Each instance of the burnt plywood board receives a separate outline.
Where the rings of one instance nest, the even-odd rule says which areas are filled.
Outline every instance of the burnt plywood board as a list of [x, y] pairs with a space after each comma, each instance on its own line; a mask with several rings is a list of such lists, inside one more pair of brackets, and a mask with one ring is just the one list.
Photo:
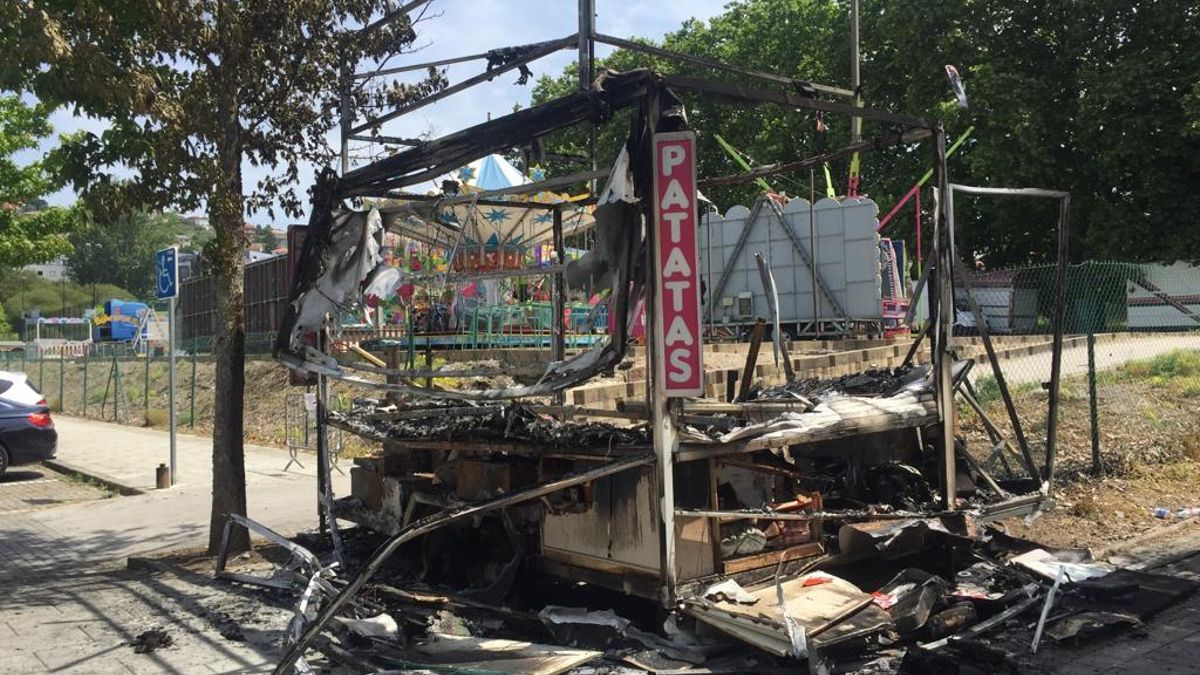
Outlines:
[[542, 541], [544, 552], [556, 551], [579, 556], [593, 557], [609, 562], [653, 572], [659, 569], [658, 519], [655, 480], [652, 469], [646, 468], [600, 479], [592, 483], [592, 497], [586, 508], [577, 512], [547, 513], [542, 522]]
[[797, 577], [781, 583], [783, 603], [779, 603], [779, 592], [774, 583], [749, 592], [756, 600], [751, 605], [728, 601], [711, 601], [701, 596], [685, 601], [685, 612], [733, 637], [780, 656], [787, 655], [789, 644], [784, 619], [784, 607], [790, 618], [802, 625], [809, 636], [814, 636], [851, 616], [871, 602], [871, 596], [848, 581], [819, 572]]
[[436, 666], [440, 673], [449, 668], [466, 672], [478, 672], [541, 675], [559, 675], [601, 656], [600, 652], [567, 648], [550, 645], [509, 640], [439, 635], [433, 641], [413, 646], [409, 651], [410, 659], [427, 666]]
[[[543, 554], [601, 570], [622, 568], [657, 575], [660, 567], [659, 540], [659, 506], [655, 497], [657, 480], [650, 469], [605, 478], [594, 482], [591, 502], [584, 511], [544, 515], [542, 526]], [[676, 518], [676, 567], [678, 578], [685, 580], [706, 576], [716, 572], [711, 531], [706, 518]]]

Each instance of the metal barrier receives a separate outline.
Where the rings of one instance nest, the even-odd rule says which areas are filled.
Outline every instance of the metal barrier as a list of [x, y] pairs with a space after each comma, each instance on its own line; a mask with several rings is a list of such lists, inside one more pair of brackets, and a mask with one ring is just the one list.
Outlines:
[[[306, 468], [300, 460], [300, 451], [317, 452], [316, 393], [288, 393], [285, 398], [285, 442], [290, 457], [284, 468], [285, 472], [294, 464], [303, 469]], [[339, 465], [343, 442], [341, 430], [330, 428], [330, 467], [341, 474], [346, 475]]]

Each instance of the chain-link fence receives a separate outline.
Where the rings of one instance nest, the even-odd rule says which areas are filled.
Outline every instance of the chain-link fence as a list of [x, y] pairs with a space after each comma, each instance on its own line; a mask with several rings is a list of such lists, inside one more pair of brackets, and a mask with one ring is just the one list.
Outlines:
[[[24, 350], [3, 352], [2, 370], [24, 372], [54, 410], [75, 416], [149, 426], [165, 426], [167, 422], [169, 356], [164, 347], [139, 348], [133, 342], [96, 342], [76, 345], [49, 345], [42, 349], [28, 347]], [[176, 407], [180, 427], [211, 426], [215, 376], [212, 337], [178, 341], [176, 356]], [[263, 371], [280, 369], [269, 356], [275, 340], [273, 334], [251, 334], [246, 338], [247, 377], [262, 377]]]
[[[1200, 267], [1179, 263], [1172, 265], [1088, 262], [1068, 267], [1062, 309], [1063, 344], [1057, 437], [1057, 474], [1121, 471], [1136, 463], [1170, 461], [1195, 452], [1191, 427], [1195, 400], [1200, 397]], [[1058, 297], [1057, 270], [1053, 264], [1001, 270], [968, 272], [957, 286], [955, 332], [964, 355], [976, 360], [961, 407], [968, 446], [984, 447], [995, 471], [1020, 473], [1027, 464], [1022, 444], [1037, 467], [1044, 469], [1054, 332]], [[972, 304], [976, 305], [994, 342], [1000, 377], [994, 373], [983, 348]], [[1007, 385], [1009, 401], [1002, 394], [1000, 381]]]

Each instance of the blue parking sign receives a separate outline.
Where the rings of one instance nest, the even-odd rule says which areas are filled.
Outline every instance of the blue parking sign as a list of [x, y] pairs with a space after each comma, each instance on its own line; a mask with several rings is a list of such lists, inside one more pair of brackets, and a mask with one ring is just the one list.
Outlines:
[[158, 299], [172, 298], [178, 296], [178, 266], [177, 249], [172, 247], [157, 251], [155, 255], [156, 259], [156, 290]]

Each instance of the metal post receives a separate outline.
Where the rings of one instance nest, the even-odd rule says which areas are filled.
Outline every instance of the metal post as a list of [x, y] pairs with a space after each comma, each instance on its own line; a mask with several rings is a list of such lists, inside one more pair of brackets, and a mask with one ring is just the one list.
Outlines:
[[88, 397], [89, 361], [89, 357], [91, 348], [91, 344], [85, 344], [83, 355], [83, 373], [82, 400], [81, 404], [82, 416], [86, 418], [87, 414], [87, 407], [89, 402]]
[[[326, 534], [329, 524], [326, 519], [323, 501], [327, 489], [329, 459], [328, 452], [328, 437], [325, 414], [327, 405], [328, 387], [327, 378], [319, 374], [317, 380], [316, 415], [317, 439], [317, 478], [318, 498], [317, 502], [319, 529], [322, 536]], [[318, 349], [322, 354], [326, 354], [328, 350], [328, 340], [326, 332], [322, 329], [318, 338]]]
[[1091, 431], [1092, 467], [1092, 473], [1098, 475], [1101, 471], [1101, 459], [1099, 439], [1099, 430], [1095, 346], [1095, 337], [1094, 333], [1089, 332], [1087, 339], [1088, 365], [1088, 377]]
[[44, 355], [39, 346], [38, 357], [38, 362], [39, 366], [38, 371], [38, 390], [45, 392], [44, 381]]
[[953, 235], [947, 213], [951, 206], [952, 194], [949, 190], [945, 154], [945, 133], [940, 124], [935, 131], [934, 158], [938, 196], [935, 211], [936, 289], [936, 308], [937, 324], [934, 343], [934, 366], [937, 398], [941, 422], [942, 450], [941, 467], [944, 504], [947, 509], [954, 509], [956, 504], [956, 461], [954, 448], [955, 408], [952, 375], [952, 340], [954, 316], [953, 305]]
[[59, 412], [65, 412], [66, 407], [65, 402], [65, 351], [60, 351], [60, 375], [59, 382], [60, 386], [59, 407]]
[[350, 81], [351, 73], [350, 63], [342, 63], [343, 88], [340, 97], [340, 162], [341, 172], [343, 176], [349, 172], [349, 145], [350, 129], [352, 124], [351, 111]]
[[1062, 350], [1067, 292], [1067, 273], [1069, 246], [1069, 195], [1063, 195], [1060, 202], [1058, 248], [1056, 278], [1056, 300], [1053, 321], [1052, 357], [1047, 426], [1046, 455], [1046, 472], [1047, 494], [1053, 494], [1053, 486], [1056, 455], [1056, 443], [1062, 363]]
[[150, 369], [152, 353], [152, 349], [147, 340], [145, 350], [144, 376], [143, 408], [145, 421], [149, 426], [149, 407], [150, 375]]
[[[552, 284], [552, 327], [551, 360], [557, 363], [562, 361], [565, 356], [565, 327], [564, 314], [566, 305], [565, 300], [566, 290], [563, 273], [559, 271], [553, 275]], [[556, 265], [561, 266], [565, 261], [562, 213], [560, 208], [554, 208], [553, 213], [553, 244], [555, 252], [554, 260]], [[562, 406], [565, 401], [565, 393], [561, 391], [556, 391], [553, 397], [553, 404]]]
[[198, 340], [193, 339], [191, 354], [191, 368], [190, 391], [190, 410], [189, 427], [194, 428], [196, 415], [196, 382], [197, 362]]
[[[579, 87], [581, 91], [589, 91], [593, 78], [594, 42], [595, 30], [594, 26], [595, 8], [595, 0], [579, 0], [578, 7], [577, 55], [580, 76], [579, 81]], [[589, 164], [591, 172], [596, 170], [596, 155], [597, 133], [596, 121], [590, 123], [589, 138]], [[597, 180], [592, 178], [589, 182], [589, 190], [592, 195], [597, 193]]]
[[816, 338], [820, 336], [819, 325], [819, 298], [817, 288], [817, 241], [815, 223], [815, 169], [810, 168], [810, 206], [809, 210], [810, 222], [810, 250], [812, 254], [813, 263], [810, 267], [813, 314], [811, 328], [812, 337]]
[[[860, 59], [859, 0], [850, 0], [850, 36], [851, 58], [850, 66], [851, 88], [854, 94], [853, 104], [857, 107], [862, 107]], [[862, 118], [857, 116], [851, 116], [851, 142], [857, 142], [861, 140]]]
[[121, 395], [120, 366], [117, 351], [114, 344], [113, 355], [113, 371], [112, 376], [114, 388], [113, 397], [113, 422], [119, 421], [119, 411], [118, 402]]
[[[175, 320], [177, 296], [172, 296], [169, 301], [168, 312], [168, 335], [167, 348], [169, 353], [168, 388], [168, 416], [170, 447], [170, 478], [172, 487], [178, 480], [177, 458], [177, 439], [175, 393], [176, 352], [175, 337]], [[147, 354], [147, 374], [149, 371], [149, 356], [150, 352], [148, 347]]]

